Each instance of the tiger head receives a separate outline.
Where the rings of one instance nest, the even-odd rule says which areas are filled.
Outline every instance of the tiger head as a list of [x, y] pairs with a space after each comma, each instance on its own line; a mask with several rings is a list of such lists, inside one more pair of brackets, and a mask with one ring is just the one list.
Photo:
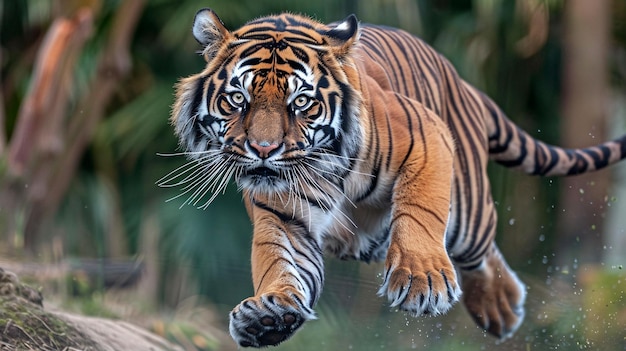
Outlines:
[[171, 119], [184, 152], [202, 167], [194, 177], [191, 171], [187, 180], [218, 193], [233, 176], [239, 187], [255, 193], [271, 194], [305, 188], [322, 191], [327, 185], [306, 179], [337, 178], [345, 174], [356, 155], [363, 134], [359, 122], [362, 106], [359, 77], [351, 54], [359, 36], [359, 26], [356, 17], [352, 16], [335, 25], [324, 25], [304, 17], [290, 14], [263, 18], [248, 23], [236, 31], [228, 31], [213, 11], [204, 8], [198, 12], [194, 20], [193, 35], [202, 46], [202, 54], [207, 63], [204, 71], [179, 81]]

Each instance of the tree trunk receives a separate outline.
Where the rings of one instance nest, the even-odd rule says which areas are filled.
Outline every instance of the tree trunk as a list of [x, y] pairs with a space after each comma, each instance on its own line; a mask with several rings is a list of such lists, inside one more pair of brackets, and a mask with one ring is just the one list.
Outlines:
[[[77, 60], [92, 32], [93, 19], [98, 6], [82, 7], [74, 12], [73, 16], [57, 18], [48, 31], [39, 51], [29, 89], [21, 105], [11, 140], [4, 141], [4, 129], [0, 128], [0, 212], [0, 241], [19, 247], [23, 246], [29, 253], [36, 253], [42, 238], [39, 234], [44, 230], [50, 230], [48, 224], [55, 214], [74, 176], [80, 160], [117, 89], [130, 72], [132, 62], [129, 50], [135, 28], [145, 5], [145, 0], [121, 1], [112, 21], [112, 26], [89, 87], [80, 93], [75, 109], [70, 106], [70, 93]], [[121, 232], [113, 228], [106, 233], [111, 237], [108, 254], [115, 256], [125, 256], [127, 252]], [[0, 123], [4, 124], [3, 117], [0, 113]]]
[[[564, 3], [563, 75], [562, 86], [563, 95], [562, 104], [562, 145], [569, 147], [583, 147], [600, 143], [606, 139], [606, 132], [609, 98], [608, 60], [610, 31], [610, 0], [571, 0]], [[597, 262], [601, 259], [602, 235], [607, 207], [607, 191], [610, 180], [608, 170], [592, 174], [562, 179], [559, 212], [557, 220], [557, 244], [560, 264], [571, 264], [574, 259], [587, 262]]]

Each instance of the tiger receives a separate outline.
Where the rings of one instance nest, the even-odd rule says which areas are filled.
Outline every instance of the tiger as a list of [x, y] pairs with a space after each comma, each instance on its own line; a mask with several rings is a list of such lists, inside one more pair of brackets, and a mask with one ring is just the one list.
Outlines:
[[537, 176], [568, 176], [602, 169], [626, 157], [626, 136], [586, 148], [568, 149], [541, 142], [516, 126], [488, 96], [462, 79], [448, 60], [420, 39], [400, 29], [361, 23], [354, 14], [337, 23], [325, 24], [303, 15], [286, 13], [254, 19], [234, 31], [228, 30], [214, 11], [205, 7], [196, 13], [191, 30], [206, 64], [203, 71], [178, 80], [170, 120], [188, 163], [167, 176], [162, 184], [182, 186], [187, 203], [206, 209], [232, 180], [239, 186], [252, 227], [251, 271], [254, 295], [245, 299], [229, 313], [229, 332], [236, 343], [243, 347], [261, 347], [279, 344], [293, 335], [305, 322], [316, 318], [315, 308], [324, 286], [324, 255], [366, 262], [384, 262], [379, 296], [387, 298], [390, 306], [414, 316], [444, 314], [460, 299], [477, 325], [497, 338], [506, 339], [518, 329], [524, 317], [525, 286], [508, 264], [494, 241], [497, 217], [487, 172], [489, 160]]

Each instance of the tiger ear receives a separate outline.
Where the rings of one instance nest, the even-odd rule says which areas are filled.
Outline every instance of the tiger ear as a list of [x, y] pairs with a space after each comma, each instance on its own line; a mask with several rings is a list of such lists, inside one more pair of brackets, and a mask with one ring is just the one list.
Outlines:
[[346, 56], [350, 51], [350, 50], [358, 40], [360, 36], [360, 31], [358, 19], [353, 13], [337, 24], [332, 25], [330, 29], [323, 33], [329, 40], [330, 45], [333, 49], [334, 53], [340, 58]]
[[210, 58], [214, 57], [221, 43], [230, 36], [230, 32], [226, 28], [218, 16], [211, 9], [203, 8], [196, 13], [193, 24], [192, 31], [195, 38], [203, 47], [203, 51], [202, 53], [208, 61]]

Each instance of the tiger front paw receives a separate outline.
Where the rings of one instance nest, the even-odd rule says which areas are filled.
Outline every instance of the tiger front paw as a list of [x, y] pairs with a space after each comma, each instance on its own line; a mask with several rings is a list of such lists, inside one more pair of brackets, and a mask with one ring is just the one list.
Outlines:
[[399, 255], [388, 255], [385, 266], [384, 281], [378, 292], [379, 297], [386, 295], [392, 306], [408, 312], [415, 317], [424, 314], [437, 315], [447, 312], [461, 296], [461, 290], [457, 282], [456, 273], [448, 257], [437, 260], [414, 257], [403, 257]]
[[306, 320], [315, 319], [315, 314], [311, 309], [303, 305], [301, 300], [297, 295], [289, 293], [274, 293], [249, 298], [243, 301], [231, 311], [229, 328], [231, 336], [242, 347], [261, 347], [279, 344], [289, 338]]

